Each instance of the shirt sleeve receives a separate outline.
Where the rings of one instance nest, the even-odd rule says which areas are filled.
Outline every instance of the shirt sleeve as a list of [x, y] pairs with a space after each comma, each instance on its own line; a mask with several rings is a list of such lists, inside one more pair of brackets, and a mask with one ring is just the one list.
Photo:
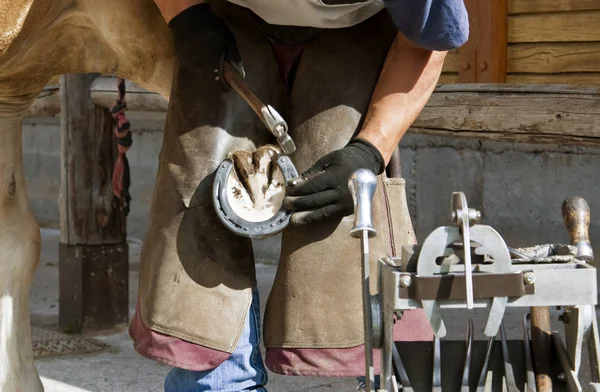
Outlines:
[[397, 28], [415, 45], [430, 50], [444, 51], [458, 48], [467, 41], [469, 34], [469, 26], [468, 15], [463, 0], [383, 0]]

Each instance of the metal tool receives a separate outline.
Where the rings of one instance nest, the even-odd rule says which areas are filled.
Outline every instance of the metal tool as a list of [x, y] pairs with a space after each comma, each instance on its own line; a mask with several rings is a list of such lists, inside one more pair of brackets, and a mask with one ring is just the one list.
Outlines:
[[[559, 356], [562, 366], [570, 366], [565, 372], [568, 381], [574, 388], [575, 382], [569, 378], [574, 377], [576, 382], [581, 367], [583, 348], [583, 344], [587, 343], [592, 388], [600, 389], [600, 359], [598, 355], [600, 351], [600, 341], [595, 307], [588, 305], [580, 305], [566, 308], [561, 318], [565, 326], [566, 350], [562, 345], [561, 336], [552, 336], [556, 343], [561, 342], [561, 347], [556, 349], [567, 356], [568, 361]], [[594, 260], [593, 252], [589, 238], [589, 228], [591, 217], [589, 206], [585, 199], [581, 197], [570, 197], [563, 202], [562, 213], [565, 225], [571, 242], [577, 249], [577, 259], [587, 263]]]
[[513, 368], [510, 360], [506, 335], [503, 322], [500, 327], [501, 344], [502, 350], [502, 354], [504, 365], [504, 375], [506, 387], [508, 392], [520, 392], [516, 384]]
[[433, 348], [433, 361], [432, 384], [432, 392], [442, 392], [441, 364], [441, 344], [440, 337], [434, 335]]
[[[531, 312], [532, 334], [532, 346], [535, 365], [537, 372], [536, 377], [537, 383], [537, 387], [540, 392], [548, 392], [552, 391], [553, 382], [550, 376], [551, 370], [552, 334], [550, 318], [550, 312], [548, 307], [532, 307]], [[580, 197], [570, 197], [563, 202], [562, 207], [562, 215], [571, 243], [577, 247], [577, 258], [584, 261], [589, 262], [593, 260], [593, 252], [589, 238], [590, 210], [586, 201]]]
[[491, 391], [491, 377], [488, 377], [488, 370], [491, 357], [492, 356], [495, 339], [495, 335], [494, 337], [489, 337], [488, 340], [484, 360], [478, 381], [476, 392], [486, 392]]
[[[391, 375], [391, 358], [386, 359], [386, 351], [392, 352], [392, 328], [394, 315], [401, 315], [403, 311], [420, 308], [424, 309], [434, 332], [432, 388], [437, 391], [441, 386], [440, 340], [446, 333], [441, 310], [468, 309], [466, 288], [469, 280], [462, 253], [453, 255], [464, 263], [447, 263], [448, 254], [459, 248], [472, 255], [471, 277], [474, 309], [490, 308], [485, 331], [488, 341], [487, 349], [476, 391], [491, 391], [492, 386], [489, 368], [496, 334], [500, 332], [507, 391], [517, 391], [515, 373], [527, 373], [528, 391], [542, 391], [532, 380], [534, 369], [537, 373], [533, 315], [523, 320], [526, 367], [514, 368], [509, 358], [507, 337], [501, 323], [507, 307], [527, 307], [538, 310], [553, 306], [563, 307], [567, 313], [563, 318], [567, 343], [565, 351], [568, 362], [563, 361], [576, 379], [584, 345], [587, 341], [592, 375], [592, 387], [600, 390], [600, 346], [594, 305], [598, 303], [596, 269], [572, 254], [572, 246], [552, 244], [542, 246], [544, 262], [537, 262], [537, 256], [519, 251], [513, 252], [520, 259], [518, 263], [512, 263], [508, 248], [499, 233], [489, 226], [469, 223], [478, 216], [473, 211], [470, 218], [461, 220], [461, 227], [451, 226], [437, 227], [420, 246], [404, 246], [400, 258], [384, 258], [378, 261], [379, 291], [382, 313], [382, 331], [372, 331], [382, 337], [382, 380], [381, 391], [396, 392]], [[570, 253], [566, 256], [556, 255], [549, 250], [562, 248]], [[590, 238], [583, 231], [579, 230], [579, 239]], [[461, 383], [463, 388], [467, 378], [463, 369]], [[468, 229], [470, 241], [465, 241], [464, 234]], [[574, 222], [567, 227], [579, 227], [580, 223]], [[468, 354], [464, 360], [468, 364]], [[467, 336], [467, 348], [470, 340]]]
[[225, 60], [222, 68], [226, 83], [230, 85], [249, 105], [267, 128], [275, 137], [282, 151], [286, 154], [292, 154], [296, 149], [295, 144], [288, 133], [288, 128], [287, 124], [282, 117], [274, 108], [269, 105], [265, 105], [250, 89], [239, 73]]
[[402, 388], [402, 392], [413, 392], [414, 390], [412, 386], [409, 378], [407, 374], [401, 358], [397, 348], [395, 344], [392, 344], [392, 360], [395, 372], [398, 379]]
[[[470, 227], [470, 222], [476, 222], [481, 215], [475, 210], [469, 210], [466, 203], [466, 198], [462, 192], [454, 192], [452, 200], [453, 216], [461, 216], [460, 220], [454, 220], [460, 223], [461, 228], [446, 226], [439, 227], [426, 238], [420, 250], [416, 266], [416, 275], [423, 278], [436, 276], [441, 279], [443, 275], [452, 278], [460, 277], [460, 282], [464, 284], [467, 289], [465, 295], [461, 297], [466, 299], [466, 307], [469, 308], [469, 296], [473, 296], [473, 281], [474, 277], [471, 273], [471, 268], [465, 263], [463, 267], [459, 265], [438, 265], [436, 260], [444, 255], [448, 247], [453, 244], [462, 241], [464, 253], [471, 255], [471, 248], [468, 244], [472, 241], [480, 245], [474, 250], [477, 255], [487, 255], [495, 261], [486, 267], [494, 274], [507, 274], [511, 272], [511, 264], [509, 251], [504, 241], [498, 232], [489, 226], [476, 224]], [[491, 337], [497, 335], [508, 301], [508, 296], [493, 295], [485, 331], [486, 336]], [[439, 308], [439, 301], [435, 299], [421, 298], [421, 305], [427, 314], [435, 335], [441, 338], [446, 335], [446, 330]], [[407, 260], [402, 259], [403, 272], [408, 267]]]
[[[236, 213], [229, 202], [227, 195], [227, 186], [231, 172], [234, 168], [234, 162], [230, 159], [225, 159], [216, 170], [212, 192], [213, 204], [218, 217], [225, 226], [238, 235], [251, 238], [253, 242], [262, 240], [266, 237], [276, 235], [282, 231], [290, 222], [291, 212], [281, 209], [270, 218], [260, 222], [251, 222], [243, 218]], [[282, 152], [288, 155], [293, 153], [296, 149], [295, 145], [288, 133], [288, 126], [280, 114], [272, 107], [261, 102], [259, 98], [252, 92], [242, 77], [228, 62], [223, 61], [223, 72], [225, 83], [232, 87], [248, 104], [261, 120], [267, 128], [276, 138]], [[298, 173], [290, 158], [280, 153], [276, 162], [283, 175], [286, 185], [297, 181]]]
[[[600, 344], [598, 336], [598, 328], [595, 307], [588, 305], [579, 305], [581, 306], [566, 307], [564, 313], [559, 317], [565, 326], [565, 345], [562, 349], [565, 353], [567, 360], [559, 358], [566, 377], [570, 377], [569, 373], [572, 373], [573, 377], [578, 377], [582, 362], [582, 355], [584, 351], [584, 344], [587, 345], [591, 379], [590, 390], [600, 390], [600, 364], [598, 358], [598, 354], [600, 351]], [[557, 350], [561, 350], [561, 348], [554, 347]], [[558, 340], [563, 344], [558, 335]]]
[[463, 241], [464, 263], [465, 275], [466, 297], [467, 309], [473, 309], [472, 269], [471, 260], [471, 246], [469, 226], [479, 221], [481, 216], [480, 212], [474, 209], [468, 209], [466, 197], [463, 192], [454, 192], [452, 196], [452, 222], [460, 228]]
[[536, 382], [532, 356], [531, 349], [531, 342], [529, 330], [530, 319], [530, 315], [526, 314], [523, 319], [523, 338], [524, 350], [526, 369], [526, 392], [537, 392]]
[[469, 382], [472, 353], [472, 349], [474, 337], [474, 330], [473, 320], [469, 319], [468, 323], [466, 345], [465, 358], [464, 362], [461, 386], [461, 392], [470, 392]]
[[566, 349], [570, 365], [574, 375], [577, 377], [581, 368], [582, 360], [582, 355], [584, 351], [584, 344], [587, 345], [588, 356], [590, 368], [591, 386], [600, 388], [600, 362], [598, 356], [600, 352], [600, 342], [596, 312], [594, 306], [586, 305], [581, 305], [567, 308], [561, 318], [565, 326], [565, 333]]
[[577, 375], [569, 358], [567, 351], [564, 346], [561, 338], [558, 332], [552, 332], [552, 340], [558, 359], [558, 361], [563, 371], [562, 375], [564, 380], [567, 384], [568, 391], [571, 392], [578, 391], [576, 392], [581, 392], [582, 388], [577, 377]]
[[350, 190], [353, 198], [355, 215], [353, 228], [350, 231], [350, 235], [355, 238], [360, 238], [361, 244], [362, 266], [361, 270], [362, 278], [363, 319], [364, 321], [364, 336], [366, 383], [366, 390], [369, 392], [374, 392], [375, 378], [375, 373], [373, 363], [373, 345], [372, 338], [373, 334], [372, 319], [370, 285], [369, 260], [369, 238], [376, 237], [376, 231], [372, 222], [372, 200], [377, 184], [375, 175], [370, 171], [366, 169], [359, 169], [351, 175], [348, 184]]

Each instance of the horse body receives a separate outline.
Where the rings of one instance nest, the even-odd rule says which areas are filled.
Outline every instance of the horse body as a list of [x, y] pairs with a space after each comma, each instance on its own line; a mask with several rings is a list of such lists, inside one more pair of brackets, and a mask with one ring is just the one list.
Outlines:
[[28, 302], [31, 283], [35, 269], [39, 261], [40, 243], [39, 227], [29, 208], [22, 166], [22, 116], [44, 87], [56, 76], [69, 73], [100, 73], [120, 76], [167, 97], [170, 90], [174, 61], [172, 38], [167, 26], [152, 0], [117, 1], [113, 0], [4, 0], [0, 7], [0, 392], [36, 392], [44, 390], [33, 362]]

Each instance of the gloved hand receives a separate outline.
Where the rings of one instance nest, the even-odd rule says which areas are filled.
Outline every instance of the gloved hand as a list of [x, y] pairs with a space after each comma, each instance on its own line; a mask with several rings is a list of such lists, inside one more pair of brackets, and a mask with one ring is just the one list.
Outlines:
[[190, 7], [178, 14], [169, 22], [169, 26], [173, 33], [175, 50], [180, 64], [187, 69], [193, 72], [206, 74], [204, 76], [212, 80], [216, 80], [217, 76], [224, 82], [222, 71], [222, 60], [226, 60], [244, 77], [244, 70], [242, 61], [235, 38], [225, 21], [212, 11], [208, 3], [202, 3]]
[[354, 212], [352, 196], [348, 187], [348, 181], [351, 175], [359, 168], [369, 169], [377, 175], [382, 173], [385, 167], [384, 159], [379, 151], [369, 142], [359, 139], [353, 139], [344, 148], [330, 153], [318, 160], [315, 165], [301, 175], [306, 180], [294, 186], [288, 186], [282, 208], [293, 212], [290, 224], [299, 225], [321, 220], [337, 214], [349, 215]]

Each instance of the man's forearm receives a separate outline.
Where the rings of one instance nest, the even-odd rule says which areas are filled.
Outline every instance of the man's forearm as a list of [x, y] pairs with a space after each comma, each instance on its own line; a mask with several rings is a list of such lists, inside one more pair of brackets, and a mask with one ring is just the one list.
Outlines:
[[168, 23], [177, 15], [181, 12], [188, 8], [192, 6], [200, 3], [204, 3], [205, 0], [154, 0], [162, 15], [166, 22]]
[[370, 142], [380, 151], [387, 165], [395, 148], [404, 134], [413, 123], [428, 101], [438, 81], [442, 68], [446, 52], [431, 51], [413, 46], [399, 33], [389, 51], [382, 71], [373, 93], [363, 126], [357, 137]]

